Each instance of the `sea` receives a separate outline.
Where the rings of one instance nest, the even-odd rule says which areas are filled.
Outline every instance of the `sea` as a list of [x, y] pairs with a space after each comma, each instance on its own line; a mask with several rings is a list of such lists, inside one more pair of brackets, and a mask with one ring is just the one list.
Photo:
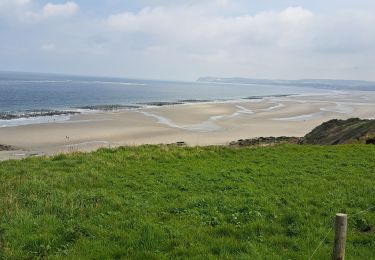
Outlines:
[[95, 110], [132, 109], [148, 106], [157, 106], [196, 102], [220, 102], [229, 100], [250, 99], [256, 99], [264, 97], [289, 95], [322, 93], [321, 89], [297, 87], [285, 85], [270, 85], [219, 83], [148, 80], [136, 79], [67, 75], [6, 72], [0, 72], [0, 127], [6, 127], [47, 122], [52, 121], [67, 120], [73, 113], [83, 113]]

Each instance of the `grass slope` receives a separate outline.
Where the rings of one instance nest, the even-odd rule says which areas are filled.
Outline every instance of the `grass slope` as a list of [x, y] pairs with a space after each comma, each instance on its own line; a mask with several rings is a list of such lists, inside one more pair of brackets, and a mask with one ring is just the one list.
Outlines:
[[338, 144], [361, 143], [366, 143], [367, 139], [373, 139], [375, 136], [375, 120], [368, 120], [356, 118], [350, 118], [352, 119], [342, 120], [335, 119], [325, 122], [314, 129], [304, 137], [302, 143], [308, 144], [333, 145]]
[[[59, 155], [53, 158], [31, 158], [21, 161], [0, 162], [0, 258], [21, 259], [47, 257], [51, 259], [61, 258], [102, 259], [112, 258], [155, 259], [185, 258], [202, 259], [307, 259], [332, 225], [335, 213], [342, 212], [353, 214], [375, 204], [375, 146], [368, 145], [318, 146], [283, 145], [274, 147], [252, 148], [203, 147], [188, 148], [149, 146], [98, 151], [90, 154]], [[374, 210], [349, 218], [347, 259], [371, 259], [375, 256]], [[330, 259], [333, 237], [332, 231], [327, 240], [316, 254], [314, 259]]]

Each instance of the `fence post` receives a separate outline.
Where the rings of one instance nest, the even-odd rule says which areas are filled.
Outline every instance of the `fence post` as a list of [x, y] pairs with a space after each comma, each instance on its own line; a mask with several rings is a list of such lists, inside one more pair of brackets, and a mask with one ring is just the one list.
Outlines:
[[345, 258], [345, 248], [347, 232], [347, 215], [345, 214], [338, 213], [337, 215], [336, 213], [335, 226], [335, 238], [333, 252], [333, 260], [344, 260]]

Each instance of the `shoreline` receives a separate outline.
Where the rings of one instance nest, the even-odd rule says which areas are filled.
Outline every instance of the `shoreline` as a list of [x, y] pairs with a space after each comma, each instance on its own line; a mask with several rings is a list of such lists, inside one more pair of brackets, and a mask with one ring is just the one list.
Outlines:
[[92, 111], [88, 113], [75, 114], [64, 121], [51, 121], [40, 124], [31, 124], [8, 127], [0, 127], [0, 144], [10, 145], [19, 149], [15, 151], [0, 152], [0, 160], [24, 158], [31, 154], [36, 155], [52, 155], [60, 153], [76, 151], [92, 151], [102, 147], [112, 147], [128, 145], [157, 144], [168, 144], [183, 142], [190, 146], [225, 145], [235, 140], [271, 136], [292, 136], [301, 137], [322, 123], [331, 119], [344, 119], [355, 117], [366, 119], [375, 117], [375, 92], [333, 92], [329, 94], [292, 95], [249, 100], [245, 99], [215, 102], [205, 102], [187, 103], [176, 105], [150, 106], [141, 108], [104, 111]]
[[[54, 121], [64, 121], [69, 120], [71, 116], [82, 114], [93, 113], [111, 112], [120, 111], [145, 109], [149, 108], [173, 106], [209, 103], [235, 102], [239, 102], [242, 100], [262, 100], [266, 98], [295, 96], [303, 94], [277, 94], [275, 95], [254, 96], [239, 98], [241, 99], [220, 99], [216, 100], [196, 99], [183, 99], [175, 101], [159, 101], [141, 102], [133, 104], [112, 104], [90, 105], [74, 107], [62, 109], [41, 109], [18, 111], [0, 111], [0, 127], [12, 127], [22, 125], [31, 124], [46, 123]], [[24, 121], [18, 125], [17, 121]]]

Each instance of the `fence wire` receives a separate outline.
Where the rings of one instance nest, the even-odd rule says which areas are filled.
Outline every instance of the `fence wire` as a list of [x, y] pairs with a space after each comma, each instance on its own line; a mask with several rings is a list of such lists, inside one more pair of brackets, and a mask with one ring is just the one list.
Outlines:
[[[332, 226], [321, 241], [320, 242], [316, 248], [313, 252], [312, 255], [307, 259], [309, 260], [313, 259], [313, 257], [318, 251], [325, 241], [334, 228], [334, 223]], [[361, 214], [372, 210], [375, 209], [375, 206], [372, 206], [364, 210], [358, 212], [354, 214], [348, 215], [348, 219], [350, 218]]]

